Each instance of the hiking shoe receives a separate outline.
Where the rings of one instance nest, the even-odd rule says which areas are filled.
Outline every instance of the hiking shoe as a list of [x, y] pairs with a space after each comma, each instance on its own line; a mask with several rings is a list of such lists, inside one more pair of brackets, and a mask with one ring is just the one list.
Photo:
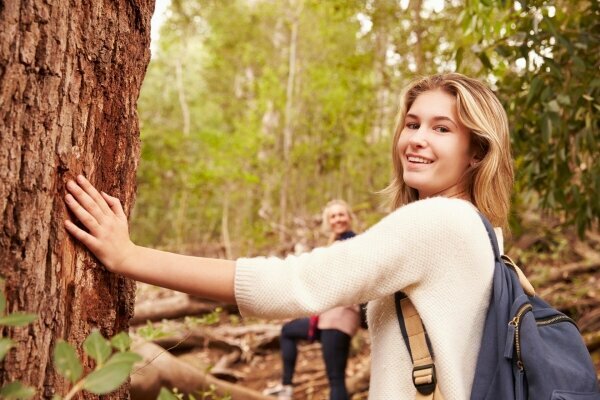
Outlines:
[[276, 396], [278, 400], [292, 400], [293, 392], [293, 387], [290, 385], [286, 385], [278, 384], [277, 386], [270, 388], [265, 389], [262, 393], [269, 396]]

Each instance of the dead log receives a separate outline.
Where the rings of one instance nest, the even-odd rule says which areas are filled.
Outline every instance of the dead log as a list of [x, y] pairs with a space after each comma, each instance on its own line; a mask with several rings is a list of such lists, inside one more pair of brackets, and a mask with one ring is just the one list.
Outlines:
[[600, 308], [597, 303], [593, 309], [583, 315], [579, 318], [577, 322], [579, 329], [583, 332], [596, 331], [600, 331]]
[[582, 259], [599, 262], [600, 260], [600, 253], [596, 250], [586, 243], [581, 241], [574, 242], [573, 248], [574, 252], [579, 255]]
[[210, 374], [216, 377], [216, 378], [230, 382], [236, 382], [244, 378], [244, 374], [233, 370], [229, 367], [234, 364], [240, 360], [242, 354], [240, 350], [236, 350], [232, 352], [224, 355], [215, 364], [210, 370]]
[[600, 260], [596, 259], [597, 260], [584, 260], [567, 264], [562, 267], [558, 269], [553, 270], [545, 283], [553, 283], [562, 280], [571, 280], [575, 276], [586, 273], [591, 273], [596, 271], [600, 269]]
[[216, 393], [220, 396], [230, 395], [233, 400], [273, 400], [272, 397], [265, 396], [256, 391], [218, 379], [176, 358], [163, 348], [152, 343], [146, 342], [141, 342], [133, 346], [133, 350], [143, 356], [143, 361], [137, 364], [132, 375], [130, 395], [132, 400], [144, 400], [157, 398], [161, 386], [170, 389], [177, 388], [179, 392], [187, 394], [207, 390], [213, 385]]
[[591, 332], [583, 335], [583, 338], [587, 348], [590, 353], [600, 349], [600, 331], [594, 331], [596, 332]]
[[220, 348], [230, 352], [236, 349], [240, 351], [242, 360], [246, 361], [250, 360], [255, 353], [260, 350], [277, 344], [281, 329], [280, 325], [270, 325], [262, 324], [254, 326], [254, 325], [234, 327], [219, 327], [215, 328], [207, 326], [202, 326], [191, 329], [182, 329], [181, 332], [167, 337], [155, 340], [154, 343], [165, 348], [170, 348], [175, 347], [179, 350], [188, 349], [194, 347], [209, 347]]
[[175, 295], [160, 299], [148, 300], [135, 305], [134, 317], [129, 321], [131, 325], [143, 324], [147, 321], [158, 321], [164, 319], [173, 319], [191, 315], [198, 315], [211, 312], [220, 305], [212, 302], [202, 301], [192, 298], [186, 294], [180, 293], [175, 294]]

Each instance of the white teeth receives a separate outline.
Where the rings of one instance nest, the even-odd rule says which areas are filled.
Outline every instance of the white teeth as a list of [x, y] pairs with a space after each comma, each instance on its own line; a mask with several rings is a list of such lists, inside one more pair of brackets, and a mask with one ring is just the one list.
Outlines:
[[418, 163], [429, 164], [433, 162], [431, 161], [421, 157], [412, 156], [408, 156], [407, 159], [411, 162]]

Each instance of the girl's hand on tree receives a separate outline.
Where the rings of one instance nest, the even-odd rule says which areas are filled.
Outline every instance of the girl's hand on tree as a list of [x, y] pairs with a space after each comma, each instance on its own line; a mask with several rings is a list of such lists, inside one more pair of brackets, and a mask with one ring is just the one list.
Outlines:
[[100, 192], [83, 176], [79, 175], [75, 181], [68, 181], [66, 187], [69, 192], [65, 197], [66, 204], [78, 220], [84, 225], [87, 230], [82, 229], [69, 220], [65, 220], [64, 224], [67, 231], [82, 243], [112, 272], [118, 272], [129, 257], [132, 257], [136, 250], [136, 246], [130, 239], [128, 229], [128, 222], [119, 199]]

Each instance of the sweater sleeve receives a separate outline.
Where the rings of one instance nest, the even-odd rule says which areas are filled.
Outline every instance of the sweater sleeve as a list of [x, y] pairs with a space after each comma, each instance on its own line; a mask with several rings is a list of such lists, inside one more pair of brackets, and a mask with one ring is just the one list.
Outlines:
[[364, 233], [348, 240], [337, 242], [327, 248], [317, 248], [310, 252], [281, 259], [273, 257], [239, 258], [236, 263], [235, 282], [235, 296], [242, 315], [253, 315], [268, 318], [283, 318], [320, 313], [334, 307], [362, 303], [408, 288], [414, 289], [445, 276], [441, 268], [453, 268], [453, 264], [468, 265], [473, 253], [479, 251], [482, 244], [481, 238], [487, 239], [484, 227], [474, 207], [466, 201], [439, 197], [418, 201], [400, 208], [387, 216]]

